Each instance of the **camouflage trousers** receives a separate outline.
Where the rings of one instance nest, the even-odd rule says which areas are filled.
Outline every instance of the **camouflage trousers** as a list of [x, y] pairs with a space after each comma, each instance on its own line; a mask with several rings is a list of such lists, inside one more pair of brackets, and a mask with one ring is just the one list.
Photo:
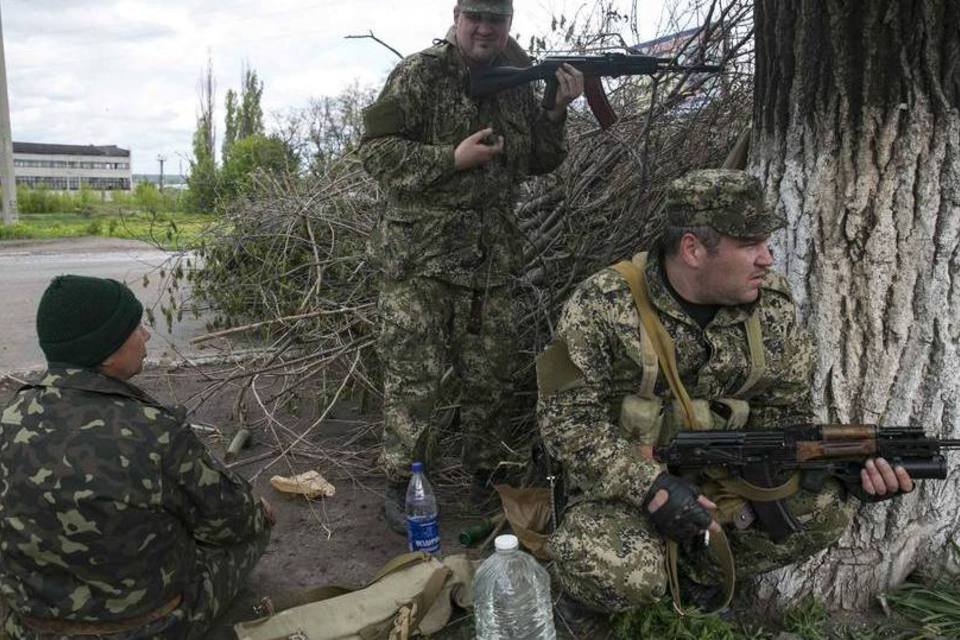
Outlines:
[[[661, 598], [667, 591], [664, 543], [645, 516], [616, 502], [581, 502], [568, 509], [560, 526], [550, 539], [548, 549], [554, 560], [553, 573], [561, 588], [574, 598], [595, 609], [608, 612], [620, 612], [651, 604]], [[803, 560], [837, 541], [849, 523], [853, 506], [843, 501], [841, 487], [829, 480], [824, 490], [816, 494], [802, 491], [787, 500], [791, 512], [804, 528], [777, 545], [756, 523], [743, 530], [725, 526], [734, 556], [738, 578], [753, 576]], [[716, 584], [721, 578], [702, 553], [690, 559], [681, 553], [678, 569], [681, 575], [701, 583]]]
[[[379, 345], [384, 377], [384, 427], [381, 466], [388, 479], [398, 482], [409, 476], [409, 466], [415, 456], [429, 458], [432, 447], [425, 443], [436, 437], [434, 426], [439, 421], [438, 410], [448, 395], [450, 385], [459, 383], [459, 411], [463, 442], [463, 465], [470, 472], [493, 470], [501, 457], [500, 445], [504, 428], [503, 409], [512, 391], [514, 361], [516, 357], [516, 322], [515, 303], [508, 287], [495, 287], [483, 290], [457, 286], [431, 278], [413, 277], [403, 280], [384, 279], [379, 297], [380, 333]], [[449, 382], [445, 374], [449, 368], [455, 374]]]
[[[228, 547], [213, 547], [199, 546], [195, 571], [184, 590], [182, 603], [170, 614], [141, 627], [125, 632], [84, 637], [97, 638], [101, 640], [199, 640], [207, 633], [215, 621], [225, 610], [244, 584], [248, 575], [264, 552], [269, 541], [270, 528], [263, 531], [259, 537], [244, 543]], [[68, 640], [74, 636], [34, 632], [24, 626], [15, 613], [10, 613], [4, 626], [7, 636], [13, 640]]]

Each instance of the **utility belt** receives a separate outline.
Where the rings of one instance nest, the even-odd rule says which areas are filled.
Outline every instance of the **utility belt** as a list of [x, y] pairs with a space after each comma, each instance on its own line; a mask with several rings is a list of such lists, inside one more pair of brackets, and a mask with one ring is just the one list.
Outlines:
[[103, 621], [80, 621], [60, 619], [48, 619], [25, 616], [18, 616], [21, 623], [30, 630], [36, 633], [51, 634], [65, 636], [96, 636], [121, 633], [145, 626], [170, 614], [180, 605], [183, 599], [181, 594], [179, 594], [158, 608], [136, 617], [121, 620]]

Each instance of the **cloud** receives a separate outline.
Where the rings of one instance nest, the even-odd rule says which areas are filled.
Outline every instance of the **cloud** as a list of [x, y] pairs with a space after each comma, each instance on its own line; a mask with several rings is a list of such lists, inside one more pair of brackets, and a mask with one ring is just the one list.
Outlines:
[[[398, 58], [370, 39], [348, 40], [344, 36], [371, 32], [406, 55], [427, 47], [451, 25], [454, 0], [426, 0], [391, 4], [376, 0], [163, 0], [4, 0], [3, 24], [14, 140], [86, 144], [116, 144], [133, 149], [133, 172], [156, 172], [158, 153], [172, 159], [189, 155], [198, 106], [197, 83], [210, 54], [217, 83], [217, 126], [221, 132], [225, 90], [238, 87], [242, 63], [250, 64], [264, 82], [263, 107], [267, 114], [306, 106], [311, 98], [338, 94], [351, 83], [378, 87]], [[553, 15], [582, 6], [572, 0], [517, 0], [513, 32], [541, 33]]]

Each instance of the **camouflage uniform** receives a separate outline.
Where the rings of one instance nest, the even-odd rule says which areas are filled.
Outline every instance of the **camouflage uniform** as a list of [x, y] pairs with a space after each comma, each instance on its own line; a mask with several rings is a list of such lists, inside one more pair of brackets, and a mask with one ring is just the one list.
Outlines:
[[269, 541], [269, 529], [262, 508], [245, 481], [214, 460], [186, 423], [182, 411], [168, 409], [131, 384], [85, 369], [50, 368], [41, 382], [22, 388], [4, 411], [0, 423], [0, 588], [12, 612], [4, 627], [11, 638], [50, 639], [58, 635], [31, 631], [21, 618], [94, 622], [126, 620], [152, 612], [181, 594], [183, 602], [169, 614], [137, 629], [102, 637], [115, 638], [200, 638], [237, 592]]
[[[383, 274], [379, 303], [381, 326], [380, 349], [384, 365], [384, 450], [381, 463], [388, 477], [396, 481], [407, 475], [415, 443], [429, 426], [436, 408], [441, 378], [450, 365], [462, 380], [461, 419], [465, 436], [465, 465], [473, 472], [496, 465], [502, 402], [509, 390], [517, 316], [509, 283], [521, 265], [522, 237], [513, 211], [520, 184], [529, 176], [551, 171], [564, 159], [563, 122], [550, 122], [528, 84], [478, 101], [464, 94], [469, 70], [451, 36], [401, 62], [390, 76], [376, 103], [365, 112], [366, 134], [360, 153], [366, 169], [383, 187], [389, 200], [369, 247]], [[462, 172], [454, 169], [454, 149], [462, 140], [487, 126], [504, 138], [505, 150], [486, 165]], [[512, 40], [507, 50], [523, 55]]]
[[[631, 431], [621, 418], [622, 401], [643, 385], [643, 350], [638, 312], [626, 280], [613, 269], [602, 270], [582, 283], [565, 306], [556, 332], [580, 374], [578, 380], [542, 397], [537, 411], [542, 435], [549, 452], [563, 464], [570, 502], [561, 525], [548, 542], [562, 588], [580, 601], [601, 610], [620, 611], [651, 603], [666, 592], [664, 544], [641, 509], [643, 500], [662, 466], [639, 457], [635, 446], [667, 441], [682, 422], [670, 401], [653, 400], [662, 412], [662, 428]], [[659, 256], [648, 257], [645, 272], [651, 305], [676, 346], [677, 369], [691, 399], [727, 399], [735, 396], [749, 377], [751, 362], [744, 322], [755, 309], [759, 314], [766, 367], [749, 400], [749, 416], [742, 428], [757, 429], [812, 420], [808, 381], [811, 358], [810, 339], [797, 323], [793, 302], [784, 278], [770, 272], [755, 303], [721, 307], [703, 330], [684, 310], [668, 288]], [[838, 484], [829, 479], [824, 490], [816, 494], [803, 491], [787, 499], [791, 511], [805, 529], [777, 545], [755, 523], [744, 529], [726, 527], [740, 577], [760, 573], [803, 559], [836, 541], [849, 523], [850, 513]], [[681, 557], [681, 572], [702, 580], [701, 564]], [[652, 391], [658, 399], [671, 393], [661, 372]], [[730, 428], [719, 415], [712, 415], [704, 428]], [[713, 222], [707, 215], [693, 224]]]

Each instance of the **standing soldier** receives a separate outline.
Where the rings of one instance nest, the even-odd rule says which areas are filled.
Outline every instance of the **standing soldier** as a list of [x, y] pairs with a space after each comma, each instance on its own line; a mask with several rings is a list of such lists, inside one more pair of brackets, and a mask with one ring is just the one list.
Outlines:
[[466, 96], [470, 68], [496, 65], [527, 66], [530, 60], [509, 36], [513, 0], [459, 0], [453, 11], [455, 23], [443, 41], [402, 61], [393, 71], [376, 102], [364, 112], [365, 132], [360, 152], [366, 169], [387, 193], [388, 203], [370, 245], [382, 271], [379, 305], [384, 384], [384, 432], [381, 464], [389, 483], [384, 512], [392, 529], [404, 530], [403, 497], [413, 455], [428, 457], [442, 379], [449, 368], [456, 372], [462, 390], [459, 415], [463, 433], [464, 466], [473, 476], [475, 502], [481, 502], [490, 474], [496, 464], [503, 431], [503, 408], [512, 379], [517, 317], [509, 283], [521, 265], [522, 235], [513, 216], [519, 186], [527, 177], [552, 171], [565, 157], [564, 130], [566, 108], [582, 91], [582, 74], [569, 66], [557, 71], [559, 87], [555, 109], [548, 111], [540, 106], [529, 84], [481, 100]]
[[3, 627], [9, 637], [19, 640], [44, 640], [67, 637], [147, 638], [189, 640], [201, 638], [241, 587], [268, 543], [273, 516], [270, 506], [253, 495], [248, 483], [214, 459], [185, 422], [183, 410], [166, 407], [127, 381], [142, 369], [149, 333], [141, 324], [142, 306], [127, 286], [113, 280], [68, 275], [55, 278], [42, 297], [37, 314], [37, 331], [49, 368], [39, 381], [21, 388], [0, 416], [0, 589], [11, 612]]

